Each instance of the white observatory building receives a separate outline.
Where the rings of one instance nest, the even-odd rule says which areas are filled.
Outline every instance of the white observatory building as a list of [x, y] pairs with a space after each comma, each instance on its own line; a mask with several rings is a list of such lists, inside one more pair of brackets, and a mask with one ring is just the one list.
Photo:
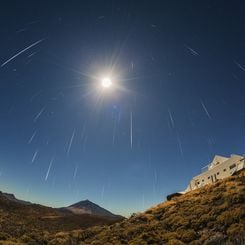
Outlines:
[[210, 184], [216, 182], [217, 180], [226, 178], [243, 169], [244, 169], [245, 165], [245, 157], [243, 156], [233, 154], [229, 157], [225, 157], [217, 155], [214, 158], [211, 163], [206, 166], [202, 168], [202, 173], [194, 177], [193, 177], [185, 191], [180, 192], [171, 194], [166, 197], [169, 201], [172, 197], [177, 196], [184, 194], [189, 191], [197, 189], [207, 184]]
[[244, 169], [245, 163], [245, 158], [244, 156], [236, 155], [231, 155], [229, 158], [221, 156], [216, 155], [211, 163], [203, 168], [202, 169], [202, 173], [194, 177], [193, 178], [190, 182], [187, 188], [184, 192], [187, 192], [201, 187], [207, 184], [212, 183], [218, 180], [218, 179], [222, 179], [228, 177], [241, 170]]

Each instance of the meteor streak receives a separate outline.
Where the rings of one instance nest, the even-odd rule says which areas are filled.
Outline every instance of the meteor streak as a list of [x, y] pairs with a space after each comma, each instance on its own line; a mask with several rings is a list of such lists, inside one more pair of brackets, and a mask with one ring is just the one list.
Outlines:
[[39, 39], [41, 40], [37, 41], [29, 46], [22, 50], [16, 54], [14, 55], [6, 61], [5, 62], [1, 64], [1, 68], [2, 67], [4, 66], [17, 57], [21, 54], [33, 47], [45, 40], [46, 38], [42, 39]]

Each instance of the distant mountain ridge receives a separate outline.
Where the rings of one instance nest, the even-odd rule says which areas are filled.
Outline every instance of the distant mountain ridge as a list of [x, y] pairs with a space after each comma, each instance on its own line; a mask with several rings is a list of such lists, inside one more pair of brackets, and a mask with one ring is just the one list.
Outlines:
[[116, 215], [105, 209], [87, 199], [88, 200], [84, 200], [71, 205], [70, 206], [61, 208], [62, 211], [69, 211], [75, 214], [89, 214], [102, 216], [111, 217], [119, 217], [119, 215]]
[[[80, 209], [87, 205], [86, 212], [72, 212], [65, 208], [54, 208], [32, 203], [17, 199], [13, 194], [5, 193], [0, 191], [0, 244], [6, 244], [1, 242], [12, 238], [15, 239], [21, 239], [22, 242], [17, 244], [48, 244], [38, 240], [45, 235], [43, 234], [55, 234], [58, 232], [62, 232], [89, 228], [87, 227], [109, 225], [124, 219], [122, 216], [113, 215], [109, 216], [110, 212], [87, 200], [80, 202], [80, 205], [76, 204], [75, 208]], [[34, 240], [34, 232], [37, 236]], [[91, 212], [89, 212], [89, 208], [91, 208]], [[100, 213], [100, 215], [94, 214], [96, 213]], [[25, 237], [33, 237], [30, 239]], [[75, 205], [71, 205], [72, 208]]]
[[27, 205], [31, 205], [32, 203], [28, 201], [21, 200], [16, 198], [14, 194], [7, 193], [3, 192], [0, 191], [0, 195], [5, 197], [10, 201], [11, 201]]
[[[108, 217], [115, 218], [124, 218], [123, 216], [117, 215], [103, 208], [87, 199], [86, 200], [80, 201], [71, 205], [67, 207], [55, 208], [53, 208], [58, 210], [58, 211], [66, 214], [71, 213], [78, 215], [85, 214], [95, 215]], [[35, 204], [31, 202], [22, 200], [16, 198], [14, 194], [8, 193], [7, 193], [0, 191], [0, 196], [4, 197], [8, 200], [17, 203], [27, 205], [38, 205], [40, 204]]]

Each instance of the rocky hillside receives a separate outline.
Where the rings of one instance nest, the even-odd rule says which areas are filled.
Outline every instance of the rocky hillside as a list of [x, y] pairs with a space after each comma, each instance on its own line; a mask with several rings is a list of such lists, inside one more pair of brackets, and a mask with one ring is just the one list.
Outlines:
[[193, 191], [169, 201], [160, 204], [142, 213], [134, 215], [128, 219], [110, 226], [98, 227], [91, 228], [84, 231], [75, 231], [71, 233], [56, 234], [50, 242], [50, 244], [72, 244], [70, 242], [74, 242], [73, 244], [92, 244], [96, 245], [113, 244], [127, 244], [136, 245], [153, 244], [157, 245], [162, 244], [172, 244], [176, 245], [181, 244], [214, 244], [245, 244], [245, 170], [236, 175], [217, 182], [215, 184], [206, 186], [198, 190]]
[[14, 241], [18, 244], [47, 244], [51, 245], [62, 244], [91, 244], [95, 245], [116, 244], [114, 245], [127, 244], [136, 245], [153, 244], [157, 245], [162, 244], [204, 244], [208, 245], [223, 244], [245, 244], [245, 170], [236, 175], [199, 189], [160, 204], [150, 209], [143, 213], [136, 214], [127, 219], [112, 225], [97, 226], [83, 230], [75, 230], [71, 232], [57, 232], [56, 234], [47, 232], [41, 235], [37, 233], [28, 234], [17, 239], [9, 238], [8, 241]]

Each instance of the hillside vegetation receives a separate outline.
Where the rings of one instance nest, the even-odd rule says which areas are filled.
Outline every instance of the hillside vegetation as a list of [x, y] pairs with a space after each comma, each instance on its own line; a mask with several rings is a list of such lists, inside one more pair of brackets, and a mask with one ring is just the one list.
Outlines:
[[92, 226], [99, 225], [110, 225], [124, 218], [121, 216], [114, 216], [110, 217], [106, 216], [87, 214], [77, 214], [59, 209], [48, 207], [37, 204], [33, 204], [22, 201], [15, 201], [18, 199], [13, 198], [13, 200], [1, 192], [0, 195], [0, 244], [8, 244], [7, 241], [16, 242], [26, 244], [46, 244], [50, 236], [59, 232], [66, 232], [78, 229], [85, 229]]
[[[208, 185], [198, 190], [193, 191], [160, 204], [142, 213], [133, 215], [129, 218], [115, 224], [105, 226], [98, 226], [82, 230], [76, 230], [69, 232], [59, 232], [51, 234], [47, 232], [42, 236], [38, 233], [16, 239], [6, 239], [9, 241], [13, 241], [25, 244], [47, 244], [51, 245], [62, 244], [92, 244], [96, 245], [125, 244], [137, 245], [152, 244], [193, 244], [214, 244], [245, 244], [245, 170], [236, 175], [219, 181], [212, 185]], [[38, 237], [43, 237], [39, 240], [38, 241]]]

